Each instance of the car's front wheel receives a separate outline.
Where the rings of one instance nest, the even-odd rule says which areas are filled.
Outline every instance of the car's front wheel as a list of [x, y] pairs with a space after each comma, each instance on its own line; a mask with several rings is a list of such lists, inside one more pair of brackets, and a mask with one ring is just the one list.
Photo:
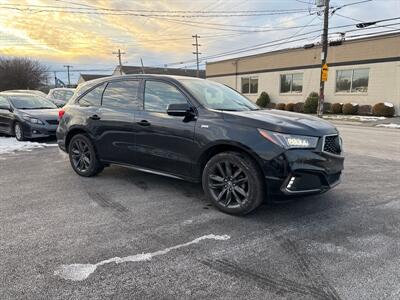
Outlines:
[[17, 140], [20, 141], [25, 141], [26, 139], [24, 135], [23, 129], [21, 124], [18, 122], [17, 121], [14, 125], [14, 134]]
[[101, 172], [105, 168], [102, 164], [98, 159], [93, 145], [90, 139], [86, 135], [82, 134], [78, 134], [73, 136], [69, 144], [68, 151], [71, 165], [74, 170], [77, 174], [81, 176], [88, 177], [94, 176]]
[[264, 186], [262, 174], [254, 161], [246, 155], [241, 153], [232, 151], [220, 153], [211, 158], [207, 163], [203, 171], [202, 180], [203, 189], [205, 193], [214, 205], [220, 210], [230, 214], [240, 215], [244, 215], [250, 212], [256, 208], [262, 203], [264, 195]]

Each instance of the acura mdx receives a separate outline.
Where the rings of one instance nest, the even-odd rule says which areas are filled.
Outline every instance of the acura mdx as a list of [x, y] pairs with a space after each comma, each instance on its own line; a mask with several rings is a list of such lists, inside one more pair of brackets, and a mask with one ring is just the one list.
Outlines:
[[239, 93], [224, 85], [208, 80], [195, 78], [144, 74], [103, 78], [89, 82], [79, 87], [74, 95], [59, 114], [60, 122], [57, 131], [58, 146], [68, 153], [72, 168], [81, 176], [94, 176], [111, 164], [129, 167], [138, 170], [195, 182], [201, 182], [206, 195], [215, 206], [224, 212], [243, 215], [253, 210], [272, 195], [305, 195], [325, 192], [339, 183], [343, 166], [342, 142], [338, 130], [331, 124], [313, 116], [278, 110], [263, 110]]

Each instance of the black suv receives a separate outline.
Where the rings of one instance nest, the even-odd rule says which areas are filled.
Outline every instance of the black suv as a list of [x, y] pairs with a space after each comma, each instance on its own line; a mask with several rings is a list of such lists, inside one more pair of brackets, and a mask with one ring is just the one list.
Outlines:
[[76, 173], [82, 176], [94, 176], [111, 164], [126, 166], [138, 170], [201, 183], [208, 198], [222, 211], [234, 214], [246, 214], [260, 205], [266, 196], [272, 194], [299, 195], [325, 192], [339, 183], [344, 161], [342, 154], [341, 139], [336, 128], [329, 123], [317, 118], [301, 114], [275, 110], [262, 110], [245, 97], [230, 88], [216, 82], [196, 78], [154, 75], [128, 75], [94, 80], [80, 86], [72, 98], [60, 113], [60, 122], [57, 132], [58, 146], [68, 153], [72, 167]]

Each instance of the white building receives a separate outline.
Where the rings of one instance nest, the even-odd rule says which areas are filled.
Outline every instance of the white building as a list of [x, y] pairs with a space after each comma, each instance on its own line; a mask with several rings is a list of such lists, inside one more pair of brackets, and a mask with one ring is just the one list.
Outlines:
[[[329, 68], [327, 81], [325, 85], [325, 101], [332, 103], [339, 102], [344, 103], [349, 102], [374, 105], [379, 102], [390, 102], [394, 104], [398, 115], [400, 111], [400, 34], [396, 33], [344, 41], [329, 47], [327, 60]], [[288, 49], [208, 63], [206, 67], [206, 78], [228, 85], [244, 94], [255, 101], [263, 90], [268, 93], [272, 102], [294, 103], [304, 101], [311, 91], [319, 92], [321, 61], [321, 46], [310, 46], [309, 47]]]

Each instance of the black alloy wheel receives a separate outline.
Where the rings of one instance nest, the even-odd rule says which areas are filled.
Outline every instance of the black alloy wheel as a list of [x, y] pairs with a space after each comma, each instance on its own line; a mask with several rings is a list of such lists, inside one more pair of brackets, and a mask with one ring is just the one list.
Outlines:
[[248, 200], [249, 185], [248, 184], [248, 178], [240, 166], [227, 160], [225, 160], [214, 165], [208, 177], [208, 185], [215, 200], [218, 201], [225, 207], [235, 207], [244, 205]]
[[103, 166], [97, 158], [93, 145], [90, 139], [86, 135], [80, 134], [76, 134], [71, 140], [69, 144], [69, 156], [71, 165], [76, 173], [82, 176], [88, 177], [96, 175], [103, 170]]
[[91, 162], [91, 155], [89, 147], [84, 140], [78, 139], [71, 144], [71, 152], [72, 162], [77, 170], [80, 172], [87, 172], [90, 166]]
[[237, 152], [226, 152], [215, 155], [207, 164], [203, 172], [203, 189], [215, 206], [224, 212], [243, 215], [248, 213], [257, 207], [262, 203], [264, 186], [260, 172], [258, 167], [254, 161], [245, 155]]

